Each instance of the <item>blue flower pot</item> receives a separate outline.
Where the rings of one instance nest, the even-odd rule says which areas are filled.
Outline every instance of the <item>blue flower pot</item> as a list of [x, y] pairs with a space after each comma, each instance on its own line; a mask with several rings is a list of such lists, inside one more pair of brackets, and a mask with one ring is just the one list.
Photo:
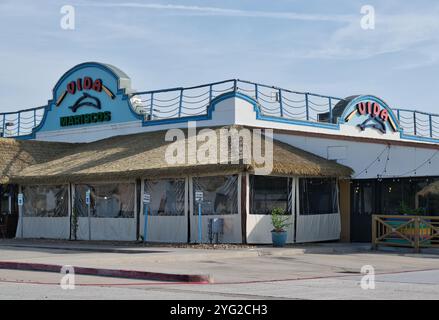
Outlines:
[[278, 232], [272, 231], [272, 238], [273, 246], [276, 247], [284, 247], [285, 244], [287, 239], [287, 232], [283, 231], [284, 232]]

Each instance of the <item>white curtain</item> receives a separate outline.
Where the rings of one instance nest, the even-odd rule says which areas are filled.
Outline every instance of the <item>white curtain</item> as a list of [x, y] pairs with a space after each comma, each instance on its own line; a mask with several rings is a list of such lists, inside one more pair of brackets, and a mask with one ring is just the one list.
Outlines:
[[[241, 184], [240, 179], [241, 175], [232, 175], [230, 176], [193, 177], [191, 181], [191, 190], [190, 194], [191, 200], [191, 210], [190, 223], [191, 227], [190, 242], [199, 242], [199, 230], [201, 230], [201, 242], [206, 243], [210, 242], [209, 231], [209, 219], [223, 219], [223, 231], [218, 240], [224, 243], [242, 243], [241, 209], [240, 211], [241, 202], [240, 191]], [[199, 222], [198, 205], [195, 201], [195, 192], [203, 192], [203, 200], [201, 204], [201, 225]]]
[[[74, 185], [74, 200], [73, 211], [77, 218], [76, 227], [74, 216], [72, 219], [72, 230], [76, 229], [76, 239], [81, 240], [112, 240], [129, 241], [136, 240], [136, 203], [135, 205], [136, 192], [135, 183], [125, 182], [115, 183], [83, 184]], [[87, 190], [90, 190], [90, 220], [88, 217], [88, 207], [85, 200]], [[75, 232], [72, 232], [72, 238], [75, 238]]]
[[23, 200], [24, 200], [19, 219], [16, 235], [17, 238], [39, 238], [62, 239], [68, 239], [70, 234], [69, 199], [69, 190], [68, 185], [44, 185], [40, 186], [22, 186]]
[[307, 178], [301, 178], [299, 181], [298, 193], [297, 197], [299, 201], [297, 208], [298, 213], [297, 217], [296, 242], [313, 242], [335, 240], [340, 239], [341, 227], [341, 222], [339, 206], [338, 186], [336, 178], [327, 179]]
[[[188, 205], [187, 198], [188, 192], [187, 179], [163, 179], [159, 180], [145, 180], [143, 186], [143, 194], [149, 194], [150, 203], [143, 204], [143, 213], [140, 220], [140, 225], [141, 235], [144, 236], [145, 221], [147, 221], [146, 237], [146, 241], [153, 242], [178, 242], [183, 243], [188, 241], [188, 215], [187, 217]], [[145, 218], [145, 212], [149, 214]]]

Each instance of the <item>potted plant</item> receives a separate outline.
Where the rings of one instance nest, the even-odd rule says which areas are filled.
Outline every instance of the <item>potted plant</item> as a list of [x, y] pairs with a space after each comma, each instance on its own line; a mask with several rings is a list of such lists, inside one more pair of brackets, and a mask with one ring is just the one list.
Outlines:
[[274, 208], [271, 213], [271, 221], [273, 226], [273, 230], [271, 231], [272, 235], [272, 241], [274, 247], [282, 247], [286, 244], [287, 234], [285, 228], [292, 224], [289, 221], [290, 217], [286, 214], [284, 209], [278, 208]]

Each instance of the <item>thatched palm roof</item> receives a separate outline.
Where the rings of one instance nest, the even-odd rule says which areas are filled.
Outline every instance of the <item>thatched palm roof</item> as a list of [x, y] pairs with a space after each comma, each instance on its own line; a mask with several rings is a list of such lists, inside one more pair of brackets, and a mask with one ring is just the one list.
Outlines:
[[[10, 179], [16, 183], [28, 184], [35, 183], [45, 183], [78, 182], [110, 180], [129, 179], [144, 177], [158, 178], [169, 177], [177, 177], [189, 175], [222, 174], [231, 174], [246, 171], [253, 172], [257, 165], [253, 162], [248, 164], [241, 162], [237, 164], [224, 163], [203, 164], [184, 161], [184, 164], [169, 164], [166, 160], [164, 155], [171, 141], [165, 141], [166, 131], [155, 132], [118, 136], [89, 143], [75, 144], [67, 151], [48, 161], [42, 162], [38, 161], [24, 169], [14, 173]], [[273, 152], [274, 156], [272, 174], [286, 175], [346, 177], [351, 175], [352, 169], [280, 142], [274, 141]], [[194, 141], [185, 134], [185, 140], [186, 156], [188, 152], [187, 145]], [[217, 150], [221, 153], [222, 146], [218, 142]], [[220, 128], [215, 129], [218, 137]]]
[[432, 195], [439, 195], [439, 181], [435, 181], [435, 182], [429, 184], [419, 191], [418, 191], [416, 195], [425, 197], [431, 194]]
[[4, 184], [8, 183], [11, 176], [19, 173], [24, 169], [35, 164], [48, 162], [66, 152], [73, 144], [24, 140], [18, 140], [7, 138], [0, 138], [0, 184]]

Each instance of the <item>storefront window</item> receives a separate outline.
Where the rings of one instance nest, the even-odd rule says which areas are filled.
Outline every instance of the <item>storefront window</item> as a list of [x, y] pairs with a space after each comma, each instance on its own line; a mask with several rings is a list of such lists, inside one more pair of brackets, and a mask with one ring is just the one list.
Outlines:
[[144, 185], [146, 194], [147, 192], [150, 196], [150, 202], [148, 210], [148, 214], [156, 216], [183, 216], [185, 213], [185, 179], [167, 179], [165, 180], [146, 180]]
[[413, 214], [418, 213], [428, 215], [439, 215], [439, 178], [396, 178], [394, 179], [386, 179], [381, 182], [381, 209], [382, 214], [399, 214], [403, 213], [408, 214], [413, 210]]
[[193, 196], [194, 202], [194, 215], [198, 215], [198, 203], [195, 203], [195, 192], [199, 191], [203, 192], [202, 215], [221, 215], [238, 214], [238, 178], [237, 174], [232, 176], [199, 177], [193, 178], [193, 186], [194, 192]]
[[389, 179], [381, 181], [381, 204], [382, 214], [398, 214], [400, 210], [401, 204], [404, 202], [411, 207], [413, 207], [413, 204], [409, 197], [404, 197], [404, 191], [403, 182], [398, 179]]
[[439, 216], [439, 178], [426, 178], [416, 182], [416, 190], [414, 202], [416, 208], [421, 208], [425, 215]]
[[281, 208], [287, 212], [285, 213], [291, 214], [292, 195], [291, 184], [292, 179], [285, 177], [259, 176], [250, 176], [250, 183], [251, 191], [250, 195], [251, 207], [250, 213], [253, 214], [264, 215], [271, 214], [272, 209], [277, 208]]
[[90, 190], [91, 198], [90, 211], [91, 217], [104, 218], [134, 218], [134, 205], [135, 185], [132, 183], [110, 183], [112, 184], [75, 185], [75, 201], [74, 208], [78, 217], [84, 217], [88, 216], [88, 209], [86, 204], [85, 197], [87, 190]]
[[68, 186], [25, 186], [21, 188], [24, 197], [23, 212], [24, 216], [33, 217], [64, 217], [68, 216]]
[[322, 179], [316, 178], [304, 178], [299, 180], [300, 188], [300, 214], [303, 215], [328, 214], [333, 214], [338, 212], [338, 205], [337, 184], [335, 178], [326, 178]]

